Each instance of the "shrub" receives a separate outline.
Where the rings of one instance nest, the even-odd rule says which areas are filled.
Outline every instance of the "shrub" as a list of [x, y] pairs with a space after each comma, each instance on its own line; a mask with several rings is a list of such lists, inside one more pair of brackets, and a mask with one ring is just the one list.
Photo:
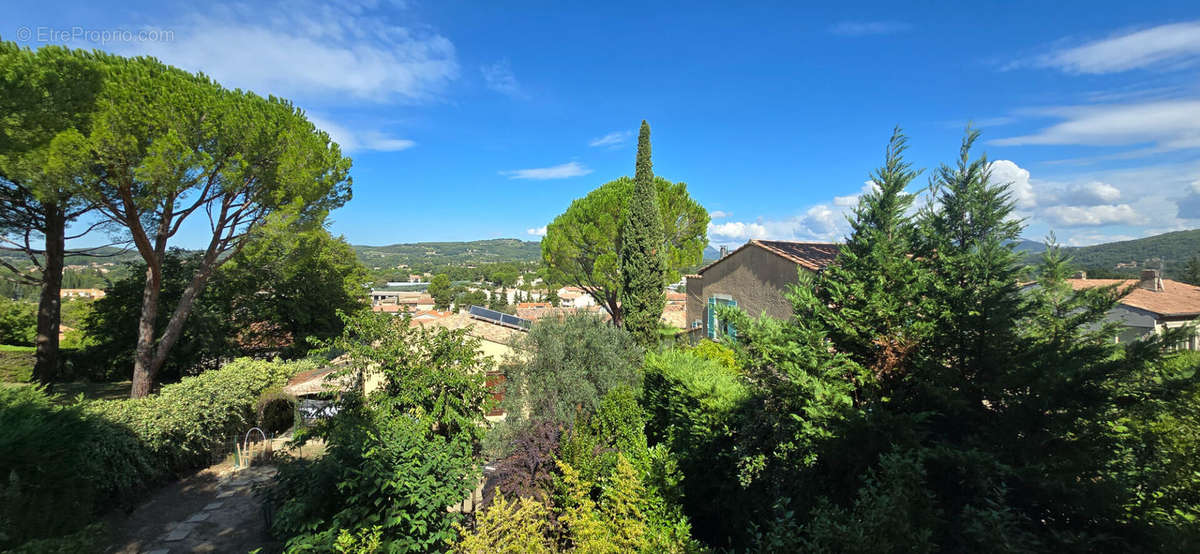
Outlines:
[[263, 391], [280, 385], [297, 372], [311, 368], [311, 362], [273, 362], [241, 358], [228, 363], [220, 369], [185, 378], [178, 383], [164, 386], [158, 395], [137, 399], [93, 402], [87, 404], [88, 410], [114, 423], [128, 427], [135, 433], [152, 456], [157, 468], [170, 472], [178, 472], [207, 465], [225, 439], [244, 432], [256, 422], [255, 404]]
[[535, 554], [556, 552], [553, 542], [549, 537], [549, 527], [550, 513], [544, 504], [529, 497], [522, 497], [510, 502], [501, 493], [478, 517], [473, 531], [469, 531], [460, 525], [457, 530], [462, 537], [454, 548], [454, 552], [461, 554], [490, 554], [494, 553], [515, 554]]
[[574, 314], [562, 319], [548, 318], [539, 321], [513, 345], [518, 354], [506, 359], [503, 368], [507, 378], [503, 405], [509, 417], [489, 439], [491, 448], [508, 452], [498, 445], [509, 444], [516, 431], [532, 420], [551, 420], [565, 427], [571, 425], [579, 412], [594, 413], [609, 390], [622, 386], [640, 389], [642, 350], [628, 333], [591, 314]]
[[258, 426], [268, 433], [280, 433], [289, 429], [295, 424], [297, 415], [297, 399], [293, 396], [284, 392], [281, 387], [274, 387], [265, 391], [260, 396], [256, 408]]
[[222, 368], [163, 387], [161, 394], [136, 400], [86, 401], [60, 407], [38, 387], [0, 387], [0, 547], [15, 545], [30, 539], [57, 536], [75, 531], [107, 507], [128, 503], [138, 491], [175, 473], [207, 465], [226, 437], [242, 432], [255, 420], [254, 403], [264, 389], [278, 385], [307, 364], [238, 360]]
[[743, 498], [738, 480], [739, 470], [748, 462], [736, 447], [735, 438], [743, 420], [744, 407], [751, 398], [750, 389], [737, 372], [717, 362], [702, 358], [691, 352], [673, 350], [646, 356], [644, 402], [648, 415], [646, 435], [651, 444], [665, 445], [677, 457], [679, 469], [685, 477], [683, 484], [684, 509], [702, 535], [709, 537], [729, 528], [739, 528], [744, 525], [737, 522], [750, 507], [733, 501], [717, 503], [712, 499]]

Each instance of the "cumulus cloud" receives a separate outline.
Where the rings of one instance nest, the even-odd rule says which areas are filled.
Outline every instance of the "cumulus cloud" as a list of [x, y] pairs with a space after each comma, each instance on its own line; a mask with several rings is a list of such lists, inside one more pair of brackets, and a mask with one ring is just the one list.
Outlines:
[[615, 131], [593, 139], [587, 144], [591, 147], [609, 147], [614, 148], [623, 145], [632, 135], [632, 131]]
[[708, 213], [711, 220], [712, 219], [720, 219], [728, 217], [732, 214], [721, 210], [715, 210]]
[[1069, 73], [1082, 74], [1106, 74], [1156, 66], [1181, 66], [1193, 64], [1200, 55], [1200, 20], [1162, 25], [1120, 34], [1068, 48], [1060, 49], [1034, 59], [1032, 65], [1059, 69]]
[[526, 230], [526, 233], [533, 236], [544, 237], [547, 231], [547, 227], [545, 226], [534, 228], [530, 228]]
[[1018, 166], [1015, 162], [1008, 160], [996, 160], [989, 165], [993, 182], [1000, 183], [1005, 183], [1009, 185], [1012, 197], [1018, 209], [1025, 209], [1032, 208], [1036, 202], [1033, 186], [1030, 182], [1030, 175], [1029, 171]]
[[574, 161], [550, 167], [522, 169], [502, 171], [498, 174], [506, 176], [510, 179], [545, 180], [569, 178], [590, 174], [592, 170]]
[[1142, 219], [1133, 207], [1127, 204], [1118, 205], [1076, 206], [1051, 206], [1042, 211], [1042, 215], [1050, 222], [1069, 227], [1080, 226], [1096, 226], [1114, 224], [1122, 224], [1135, 225], [1141, 223]]
[[512, 70], [509, 60], [503, 59], [493, 64], [481, 66], [480, 70], [487, 88], [499, 93], [518, 98], [523, 98], [526, 96], [515, 75]]
[[840, 36], [855, 37], [892, 34], [909, 30], [913, 27], [908, 23], [893, 21], [843, 21], [830, 26], [829, 32]]
[[1194, 148], [1200, 147], [1200, 100], [1169, 100], [1139, 103], [1081, 106], [1035, 110], [1040, 114], [1060, 118], [1061, 122], [1031, 134], [992, 140], [992, 144], [1003, 146], [1042, 145], [1068, 145], [1113, 146], [1147, 145], [1145, 153]]
[[174, 32], [173, 40], [118, 43], [113, 47], [121, 54], [154, 56], [165, 62], [192, 71], [202, 71], [224, 85], [297, 99], [334, 99], [348, 97], [378, 101], [422, 102], [438, 98], [447, 84], [459, 74], [455, 48], [449, 39], [424, 27], [400, 25], [390, 22], [386, 13], [369, 3], [322, 4], [302, 2], [260, 6], [239, 3], [206, 5], [165, 26]]
[[861, 196], [877, 190], [878, 188], [874, 181], [869, 180], [864, 182], [863, 186], [859, 193], [845, 196], [835, 196], [833, 200], [833, 205], [840, 207], [852, 207], [857, 206]]
[[1093, 206], [1113, 204], [1119, 200], [1121, 196], [1120, 190], [1109, 184], [1097, 181], [1091, 181], [1083, 183], [1070, 184], [1060, 199], [1065, 204], [1087, 206]]

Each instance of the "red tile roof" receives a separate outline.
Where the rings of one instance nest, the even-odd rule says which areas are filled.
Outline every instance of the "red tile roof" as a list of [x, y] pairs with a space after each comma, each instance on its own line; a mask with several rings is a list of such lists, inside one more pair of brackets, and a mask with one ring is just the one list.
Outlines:
[[698, 270], [698, 274], [702, 275], [707, 270], [744, 249], [753, 246], [759, 247], [812, 271], [819, 271], [832, 264], [836, 259], [840, 250], [840, 245], [834, 243], [816, 242], [776, 241], [754, 239], [723, 257]]
[[1164, 316], [1200, 316], [1200, 287], [1168, 279], [1162, 279], [1163, 291], [1155, 291], [1137, 286], [1139, 279], [1066, 279], [1074, 290], [1089, 288], [1116, 285], [1119, 291], [1133, 284], [1135, 287], [1129, 294], [1120, 300], [1122, 304]]

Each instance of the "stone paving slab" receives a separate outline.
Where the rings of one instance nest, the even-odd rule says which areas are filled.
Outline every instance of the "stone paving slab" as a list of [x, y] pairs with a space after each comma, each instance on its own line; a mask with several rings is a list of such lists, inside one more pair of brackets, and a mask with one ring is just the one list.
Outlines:
[[178, 525], [162, 539], [165, 542], [176, 542], [185, 539], [193, 529], [194, 525], [182, 523]]
[[191, 515], [184, 523], [197, 523], [205, 521], [209, 518], [209, 513], [202, 512]]
[[225, 503], [221, 501], [216, 501], [218, 502], [213, 502], [203, 507], [203, 511], [209, 511], [221, 508]]

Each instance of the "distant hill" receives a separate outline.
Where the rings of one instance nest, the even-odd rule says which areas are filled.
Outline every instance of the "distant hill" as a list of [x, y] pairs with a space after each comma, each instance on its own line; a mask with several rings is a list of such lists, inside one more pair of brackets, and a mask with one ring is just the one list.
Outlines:
[[1046, 249], [1045, 242], [1026, 239], [1021, 239], [1016, 242], [1014, 249], [1016, 252], [1028, 254], [1040, 254]]
[[717, 260], [720, 256], [720, 252], [718, 249], [711, 246], [707, 246], [703, 251], [702, 258], [704, 263]]
[[[1179, 274], [1186, 263], [1191, 257], [1200, 254], [1200, 229], [1172, 232], [1140, 239], [1108, 243], [1085, 247], [1070, 248], [1065, 250], [1073, 259], [1074, 264], [1089, 270], [1114, 271], [1119, 273], [1133, 275], [1143, 268], [1161, 268], [1167, 276], [1173, 277]], [[1117, 269], [1117, 264], [1126, 264], [1134, 266]]]
[[518, 239], [490, 239], [485, 240], [462, 242], [429, 242], [397, 244], [385, 246], [371, 246], [357, 245], [353, 246], [361, 261], [369, 267], [394, 267], [398, 265], [434, 264], [449, 265], [501, 262], [525, 262], [541, 260], [541, 247], [539, 242], [525, 241]]

